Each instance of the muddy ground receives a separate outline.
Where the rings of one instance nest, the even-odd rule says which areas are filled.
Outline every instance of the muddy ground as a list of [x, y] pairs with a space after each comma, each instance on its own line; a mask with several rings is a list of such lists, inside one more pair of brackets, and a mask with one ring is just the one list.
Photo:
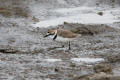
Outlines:
[[[29, 24], [25, 19], [21, 19], [18, 24], [17, 21], [20, 19], [12, 20], [7, 19], [5, 20], [0, 22], [0, 75], [0, 80], [114, 80], [120, 80], [120, 69], [119, 65], [120, 57], [120, 30], [117, 28], [112, 28], [117, 25], [115, 24], [119, 25], [119, 23], [114, 23], [112, 26], [103, 24], [97, 25], [87, 24], [89, 25], [81, 24], [76, 24], [64, 22], [63, 25], [59, 25], [60, 28], [63, 28], [68, 29], [80, 35], [73, 41], [71, 43], [72, 50], [68, 50], [68, 45], [69, 44], [65, 43], [65, 48], [56, 48], [54, 47], [61, 47], [61, 43], [60, 42], [52, 41], [51, 39], [43, 37], [48, 29], [49, 28], [34, 28], [31, 26], [29, 26]], [[85, 59], [89, 58], [87, 61], [72, 60], [76, 58], [85, 58]], [[89, 59], [91, 59], [92, 58], [98, 58], [103, 60], [90, 62]], [[95, 77], [98, 76], [99, 74], [99, 77]]]

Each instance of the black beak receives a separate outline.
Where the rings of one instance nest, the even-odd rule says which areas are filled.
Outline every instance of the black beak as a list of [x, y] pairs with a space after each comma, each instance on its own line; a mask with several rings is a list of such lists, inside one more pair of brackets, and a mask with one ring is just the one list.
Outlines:
[[44, 38], [50, 36], [52, 34], [48, 34], [44, 36]]

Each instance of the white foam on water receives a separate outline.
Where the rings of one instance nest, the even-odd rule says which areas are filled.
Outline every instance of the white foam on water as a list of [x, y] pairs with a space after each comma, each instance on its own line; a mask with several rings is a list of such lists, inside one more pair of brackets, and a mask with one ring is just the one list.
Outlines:
[[70, 60], [77, 62], [78, 62], [91, 63], [101, 62], [105, 60], [102, 58], [73, 58]]
[[43, 61], [51, 62], [55, 62], [62, 61], [61, 59], [44, 59]]

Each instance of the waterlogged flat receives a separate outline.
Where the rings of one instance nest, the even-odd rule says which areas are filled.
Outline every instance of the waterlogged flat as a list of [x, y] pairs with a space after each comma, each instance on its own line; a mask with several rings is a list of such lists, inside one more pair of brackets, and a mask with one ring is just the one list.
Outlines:
[[[25, 19], [21, 18], [15, 19], [5, 18], [1, 17], [0, 38], [0, 46], [1, 50], [0, 57], [0, 80], [79, 80], [77, 79], [72, 79], [73, 77], [77, 77], [92, 74], [96, 72], [92, 69], [94, 68], [94, 64], [99, 64], [99, 62], [106, 62], [106, 60], [111, 64], [114, 62], [120, 61], [119, 55], [120, 51], [120, 33], [117, 33], [116, 30], [111, 29], [107, 28], [103, 29], [107, 32], [100, 32], [102, 33], [97, 32], [95, 35], [83, 35], [71, 43], [71, 50], [67, 52], [68, 46], [66, 43], [65, 48], [59, 48], [57, 47], [61, 47], [61, 43], [59, 43], [48, 38], [43, 38], [42, 32], [46, 33], [47, 32], [42, 29], [36, 28], [37, 29], [32, 28], [30, 24], [34, 24], [33, 27], [43, 27], [56, 26], [59, 24], [63, 24], [64, 21], [68, 22], [81, 23], [87, 27], [89, 27], [90, 26], [85, 24], [91, 23], [91, 27], [97, 28], [96, 24], [101, 25], [98, 27], [102, 27], [101, 23], [110, 24], [120, 20], [118, 18], [120, 15], [120, 9], [102, 10], [104, 9], [98, 10], [93, 7], [80, 7], [55, 9], [51, 10], [50, 9], [51, 13], [48, 12], [50, 11], [43, 8], [45, 7], [38, 4], [38, 6], [35, 2], [35, 5], [31, 6], [32, 10], [35, 14], [36, 15], [31, 15], [39, 19], [40, 22], [36, 21], [32, 22], [31, 21], [31, 17], [29, 21], [28, 19], [30, 18]], [[115, 70], [113, 75], [116, 73], [119, 77], [120, 71], [120, 65], [117, 63], [118, 66], [114, 65]], [[18, 53], [14, 53], [10, 52], [9, 53], [5, 53], [8, 49], [11, 50], [16, 50], [20, 51]], [[68, 26], [72, 27], [79, 26], [83, 26], [80, 24], [73, 24]], [[53, 0], [37, 0], [43, 2], [55, 1]], [[102, 12], [105, 13], [101, 16], [97, 14], [98, 12]], [[34, 16], [37, 15], [37, 11], [39, 16]], [[64, 0], [62, 0], [63, 2], [64, 4]], [[69, 0], [70, 2], [73, 0]], [[58, 1], [61, 2], [61, 0]], [[87, 1], [88, 2], [92, 0]], [[56, 4], [56, 2], [53, 3]], [[57, 1], [59, 0], [54, 0]], [[117, 26], [112, 26], [115, 27]]]

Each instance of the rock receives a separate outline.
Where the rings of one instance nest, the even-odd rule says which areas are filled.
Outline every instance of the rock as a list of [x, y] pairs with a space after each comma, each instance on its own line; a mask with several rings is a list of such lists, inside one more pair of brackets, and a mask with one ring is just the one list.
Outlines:
[[34, 16], [33, 16], [32, 20], [35, 22], [39, 22], [39, 19]]
[[81, 76], [77, 78], [72, 79], [74, 80], [120, 80], [120, 76], [116, 76], [104, 73], [105, 72], [101, 72], [99, 73], [88, 75]]
[[14, 0], [9, 0], [3, 1], [5, 0], [0, 0], [0, 14], [5, 17], [13, 17], [13, 16], [17, 17], [15, 16], [20, 17], [25, 17], [26, 18], [30, 16], [30, 9], [28, 8], [29, 2], [30, 1], [25, 0], [27, 1], [21, 0], [22, 1]]
[[101, 73], [97, 73], [91, 76], [88, 76], [89, 80], [108, 80], [110, 76], [110, 75], [107, 74], [103, 72], [99, 72]]
[[12, 49], [0, 49], [0, 52], [3, 53], [16, 53], [20, 51], [13, 49]]
[[26, 18], [30, 16], [29, 12], [30, 14], [30, 12], [28, 8], [20, 7], [15, 7], [11, 10], [13, 10], [15, 16], [21, 17], [25, 17]]
[[98, 12], [97, 14], [101, 16], [103, 16], [103, 12]]
[[70, 24], [68, 22], [64, 21], [64, 24]]
[[54, 68], [55, 72], [59, 72], [59, 69], [55, 68], [55, 70]]
[[108, 61], [112, 63], [119, 62], [120, 60], [120, 54], [115, 54], [117, 55], [111, 55], [107, 57]]
[[95, 68], [93, 68], [96, 73], [103, 72], [109, 74], [113, 73], [112, 72], [113, 66], [110, 64], [100, 63], [102, 64], [98, 64], [93, 67]]
[[71, 80], [89, 80], [89, 77], [87, 77], [91, 75], [90, 74], [88, 75], [84, 75], [77, 77], [76, 77]]
[[12, 14], [11, 9], [7, 8], [2, 8], [1, 6], [0, 11], [0, 13], [1, 15], [6, 17], [11, 16], [12, 16]]
[[0, 45], [0, 52], [3, 53], [16, 53], [20, 52], [17, 47], [9, 46], [11, 45], [5, 45], [7, 46]]
[[120, 76], [110, 76], [110, 80], [120, 80]]

